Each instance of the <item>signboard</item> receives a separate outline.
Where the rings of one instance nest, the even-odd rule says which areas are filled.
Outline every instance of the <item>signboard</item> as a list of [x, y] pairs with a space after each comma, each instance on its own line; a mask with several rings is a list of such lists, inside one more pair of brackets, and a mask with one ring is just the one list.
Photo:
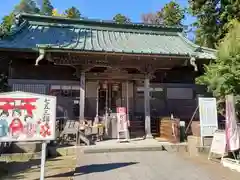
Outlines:
[[0, 142], [23, 141], [47, 141], [55, 139], [55, 131], [56, 109], [56, 97], [30, 93], [15, 91], [17, 92], [1, 93], [0, 96]]
[[201, 136], [202, 138], [206, 136], [213, 136], [215, 132], [218, 128], [218, 124], [217, 113], [216, 99], [214, 98], [210, 98], [200, 97], [199, 100], [199, 114], [200, 120]]
[[129, 137], [128, 128], [128, 123], [127, 112], [125, 107], [117, 107], [117, 132], [118, 130], [117, 134], [118, 132], [117, 136], [118, 142], [120, 139], [120, 134], [123, 134], [124, 136], [124, 141], [128, 142]]
[[226, 151], [226, 136], [225, 131], [216, 131], [214, 134], [210, 150], [209, 154], [209, 158], [207, 159], [210, 159], [212, 153], [217, 154], [222, 156], [220, 157], [223, 157]]
[[126, 108], [124, 107], [117, 107], [117, 128], [119, 133], [122, 132], [126, 132], [128, 129], [128, 124], [127, 119]]

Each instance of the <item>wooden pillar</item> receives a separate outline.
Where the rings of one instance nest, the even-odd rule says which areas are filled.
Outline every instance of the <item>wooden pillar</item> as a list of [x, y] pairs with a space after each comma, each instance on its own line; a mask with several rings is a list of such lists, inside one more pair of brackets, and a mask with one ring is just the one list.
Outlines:
[[127, 120], [129, 120], [129, 83], [127, 79], [126, 84], [126, 111], [127, 115], [126, 113], [127, 117]]
[[99, 123], [99, 88], [100, 90], [99, 86], [99, 82], [97, 81], [96, 97], [96, 113], [94, 123], [97, 124]]
[[79, 110], [79, 120], [81, 121], [85, 119], [84, 113], [85, 107], [85, 74], [86, 73], [82, 72], [80, 78], [80, 95]]
[[[126, 84], [126, 119], [128, 123], [127, 122], [127, 126], [128, 126], [130, 122], [128, 121], [130, 121], [129, 116], [129, 82], [127, 79]], [[126, 139], [130, 139], [130, 134], [128, 130], [127, 130], [125, 137], [126, 135]], [[128, 127], [126, 128], [128, 129]]]
[[149, 75], [146, 75], [144, 81], [144, 102], [145, 118], [145, 133], [146, 139], [150, 139], [154, 137], [152, 135], [151, 132], [151, 125], [150, 108], [150, 80]]

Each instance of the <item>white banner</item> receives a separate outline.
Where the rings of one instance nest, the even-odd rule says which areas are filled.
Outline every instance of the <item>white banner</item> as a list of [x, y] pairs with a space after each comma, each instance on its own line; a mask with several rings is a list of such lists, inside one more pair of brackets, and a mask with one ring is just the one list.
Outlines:
[[218, 120], [217, 113], [216, 98], [210, 98], [200, 97], [199, 100], [199, 112], [201, 133], [201, 137], [209, 136], [213, 136], [215, 132], [218, 128]]
[[0, 142], [21, 141], [46, 141], [55, 139], [55, 133], [56, 111], [56, 97], [30, 93], [22, 92], [11, 92], [7, 93], [1, 93], [0, 96]]

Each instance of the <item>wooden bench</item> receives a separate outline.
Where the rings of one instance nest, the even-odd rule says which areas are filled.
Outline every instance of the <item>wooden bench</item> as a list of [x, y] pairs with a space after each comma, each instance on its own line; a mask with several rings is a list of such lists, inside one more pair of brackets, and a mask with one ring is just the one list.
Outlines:
[[60, 134], [60, 138], [61, 140], [68, 139], [66, 138], [70, 136], [68, 135], [74, 135], [76, 138], [76, 145], [81, 144], [81, 142], [84, 142], [84, 144], [89, 145], [94, 144], [95, 139], [93, 138], [96, 137], [98, 133], [98, 129], [97, 129], [93, 126], [86, 125], [82, 124], [79, 123], [79, 121], [73, 120], [67, 120], [64, 126], [63, 130]]
[[75, 120], [67, 120], [64, 126], [63, 130], [60, 134], [60, 139], [63, 140], [70, 135], [75, 135], [76, 137], [76, 144], [78, 144], [78, 138], [79, 126], [79, 122]]
[[93, 126], [86, 125], [84, 126], [85, 125], [80, 125], [79, 134], [79, 144], [81, 140], [82, 141], [86, 144], [89, 145], [95, 144], [97, 133], [98, 135], [98, 131], [97, 127]]

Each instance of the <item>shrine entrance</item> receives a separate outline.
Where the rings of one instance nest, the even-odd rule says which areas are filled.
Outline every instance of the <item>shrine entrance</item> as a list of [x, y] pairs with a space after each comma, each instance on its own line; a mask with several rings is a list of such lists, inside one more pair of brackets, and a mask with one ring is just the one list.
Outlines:
[[117, 107], [121, 107], [124, 106], [123, 103], [123, 82], [119, 81], [111, 80], [105, 80], [99, 82], [97, 106], [98, 110], [98, 118], [103, 121], [104, 121], [104, 123], [107, 128], [107, 136], [112, 139], [116, 139], [117, 137]]
[[122, 82], [116, 81], [104, 81], [99, 83], [99, 91], [98, 89], [99, 97], [99, 114], [100, 116], [104, 115], [106, 111], [109, 113], [116, 113], [116, 108], [122, 106], [122, 100], [123, 96], [122, 87]]

